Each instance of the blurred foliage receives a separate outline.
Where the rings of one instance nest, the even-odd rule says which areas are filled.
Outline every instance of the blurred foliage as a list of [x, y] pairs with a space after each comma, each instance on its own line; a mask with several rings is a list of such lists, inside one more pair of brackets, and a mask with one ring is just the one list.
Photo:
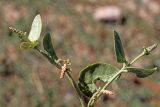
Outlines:
[[[132, 58], [142, 51], [141, 47], [150, 45], [156, 42], [160, 43], [160, 14], [155, 12], [149, 6], [143, 3], [146, 0], [134, 0], [130, 1], [120, 0], [121, 1], [113, 0], [77, 0], [44, 0], [40, 1], [36, 0], [33, 1], [29, 0], [0, 0], [0, 43], [1, 41], [0, 50], [0, 106], [4, 107], [75, 107], [80, 106], [72, 88], [65, 79], [62, 80], [58, 78], [60, 74], [43, 56], [34, 51], [23, 51], [19, 49], [18, 38], [12, 36], [18, 36], [9, 32], [8, 27], [11, 26], [15, 27], [21, 30], [29, 32], [33, 17], [38, 13], [42, 15], [43, 28], [41, 36], [41, 41], [45, 32], [50, 31], [52, 36], [54, 47], [59, 58], [69, 58], [72, 63], [72, 75], [77, 80], [80, 69], [90, 63], [101, 61], [115, 65], [117, 64], [115, 60], [113, 42], [112, 37], [114, 28], [120, 32], [123, 40], [123, 44], [125, 48], [126, 59]], [[96, 107], [113, 107], [117, 106], [122, 107], [160, 107], [160, 92], [159, 94], [160, 86], [160, 73], [158, 72], [144, 80], [142, 79], [138, 79], [132, 75], [123, 75], [121, 79], [117, 83], [113, 83], [110, 88], [116, 92], [116, 96], [104, 96], [96, 103]], [[122, 25], [108, 25], [98, 22], [93, 19], [93, 13], [96, 8], [105, 5], [117, 5], [122, 9], [127, 19], [126, 24]], [[149, 58], [142, 59], [142, 61], [135, 63], [135, 65], [147, 67], [154, 66], [160, 66], [160, 45]], [[160, 0], [154, 0], [157, 4], [160, 8]]]

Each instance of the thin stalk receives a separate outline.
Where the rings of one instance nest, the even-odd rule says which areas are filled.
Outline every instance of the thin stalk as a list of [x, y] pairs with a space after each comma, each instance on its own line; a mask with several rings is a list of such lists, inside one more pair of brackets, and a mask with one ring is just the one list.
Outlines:
[[69, 72], [66, 72], [65, 74], [67, 77], [69, 81], [72, 85], [76, 91], [78, 96], [79, 96], [80, 104], [81, 102], [81, 107], [86, 107], [86, 103], [85, 103], [82, 95], [80, 90], [79, 89], [77, 85], [72, 77]]
[[145, 56], [145, 52], [142, 52], [142, 53], [132, 60], [129, 64], [130, 65], [131, 65], [142, 57]]
[[107, 83], [99, 90], [93, 94], [93, 95], [88, 103], [87, 107], [93, 107], [93, 106], [95, 102], [101, 95], [102, 94], [101, 91], [106, 89], [119, 75], [124, 71], [125, 67], [125, 65], [123, 68], [116, 73], [113, 77], [109, 79]]

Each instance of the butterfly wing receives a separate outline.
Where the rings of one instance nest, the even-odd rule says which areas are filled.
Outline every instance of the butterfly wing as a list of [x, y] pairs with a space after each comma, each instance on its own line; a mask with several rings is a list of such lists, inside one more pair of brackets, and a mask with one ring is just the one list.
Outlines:
[[28, 39], [32, 42], [34, 42], [38, 40], [39, 39], [42, 27], [42, 22], [41, 17], [38, 13], [38, 15], [36, 15], [32, 23], [31, 29], [29, 34]]

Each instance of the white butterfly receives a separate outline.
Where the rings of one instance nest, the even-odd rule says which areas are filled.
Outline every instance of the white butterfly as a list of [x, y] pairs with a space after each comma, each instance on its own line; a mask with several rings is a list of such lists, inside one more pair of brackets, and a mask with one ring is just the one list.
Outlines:
[[41, 17], [38, 13], [38, 15], [36, 15], [32, 23], [31, 29], [29, 34], [28, 39], [32, 42], [34, 42], [38, 40], [40, 36], [42, 27], [42, 22]]
[[20, 44], [20, 48], [23, 49], [31, 49], [36, 47], [39, 43], [37, 40], [39, 39], [41, 32], [42, 26], [42, 22], [41, 17], [38, 13], [38, 15], [36, 15], [32, 23], [31, 29], [29, 34], [28, 39], [30, 41], [25, 41]]

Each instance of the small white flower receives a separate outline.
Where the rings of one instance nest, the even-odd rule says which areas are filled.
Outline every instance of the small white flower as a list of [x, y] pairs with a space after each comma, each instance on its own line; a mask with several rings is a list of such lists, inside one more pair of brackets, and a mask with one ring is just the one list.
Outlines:
[[29, 34], [28, 39], [32, 42], [34, 42], [38, 40], [40, 36], [42, 27], [42, 22], [41, 17], [38, 13], [38, 15], [36, 15], [32, 23], [31, 29]]

